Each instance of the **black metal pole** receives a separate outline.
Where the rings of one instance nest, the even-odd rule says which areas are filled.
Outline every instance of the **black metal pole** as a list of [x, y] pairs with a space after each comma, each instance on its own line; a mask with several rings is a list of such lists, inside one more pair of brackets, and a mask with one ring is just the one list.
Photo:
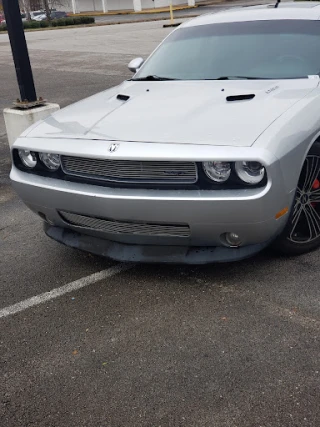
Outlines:
[[7, 28], [11, 46], [20, 93], [21, 101], [25, 103], [32, 103], [37, 101], [37, 97], [34, 82], [25, 36], [21, 16], [19, 4], [19, 0], [3, 0], [3, 5]]

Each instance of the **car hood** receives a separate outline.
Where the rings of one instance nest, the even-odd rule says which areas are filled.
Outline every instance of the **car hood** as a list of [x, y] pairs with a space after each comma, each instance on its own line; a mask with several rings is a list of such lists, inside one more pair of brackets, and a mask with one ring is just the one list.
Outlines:
[[197, 144], [205, 144], [225, 146], [229, 145], [243, 147], [252, 145], [262, 132], [280, 116], [297, 102], [308, 95], [318, 84], [318, 79], [309, 78], [296, 80], [252, 80], [208, 81], [163, 81], [141, 82], [127, 81], [119, 86], [93, 96], [59, 111], [25, 132], [23, 136], [38, 138], [64, 138], [115, 141]]

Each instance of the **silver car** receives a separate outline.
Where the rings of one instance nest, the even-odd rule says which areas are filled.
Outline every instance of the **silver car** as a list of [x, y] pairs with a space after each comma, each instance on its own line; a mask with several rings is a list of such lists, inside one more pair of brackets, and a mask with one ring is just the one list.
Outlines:
[[139, 58], [128, 64], [135, 76], [120, 85], [63, 109], [28, 129], [13, 145], [11, 178], [14, 187], [25, 203], [44, 220], [45, 231], [48, 236], [68, 246], [123, 261], [182, 263], [203, 263], [239, 260], [251, 256], [271, 244], [279, 251], [286, 254], [300, 254], [318, 248], [320, 244], [320, 5], [310, 2], [241, 9], [202, 16], [183, 24], [169, 35], [145, 62]]

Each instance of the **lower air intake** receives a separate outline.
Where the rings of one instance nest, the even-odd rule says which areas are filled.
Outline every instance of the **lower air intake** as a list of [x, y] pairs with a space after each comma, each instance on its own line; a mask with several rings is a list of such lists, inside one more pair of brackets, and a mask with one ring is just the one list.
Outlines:
[[60, 211], [60, 215], [64, 221], [70, 225], [81, 227], [97, 231], [102, 231], [106, 233], [122, 235], [160, 236], [169, 237], [183, 237], [185, 238], [190, 236], [190, 227], [185, 224], [167, 224], [143, 223], [125, 222], [98, 218]]

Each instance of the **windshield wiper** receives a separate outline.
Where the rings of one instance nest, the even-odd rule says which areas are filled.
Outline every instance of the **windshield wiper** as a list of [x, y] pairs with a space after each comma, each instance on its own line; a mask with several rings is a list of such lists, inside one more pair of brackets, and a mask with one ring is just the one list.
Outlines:
[[259, 79], [263, 80], [268, 79], [268, 78], [257, 77], [245, 76], [221, 76], [221, 77], [209, 79], [204, 79], [207, 80], [261, 80]]
[[131, 81], [164, 81], [177, 80], [179, 79], [166, 77], [162, 77], [155, 75], [149, 75], [145, 77], [135, 78], [131, 79]]

